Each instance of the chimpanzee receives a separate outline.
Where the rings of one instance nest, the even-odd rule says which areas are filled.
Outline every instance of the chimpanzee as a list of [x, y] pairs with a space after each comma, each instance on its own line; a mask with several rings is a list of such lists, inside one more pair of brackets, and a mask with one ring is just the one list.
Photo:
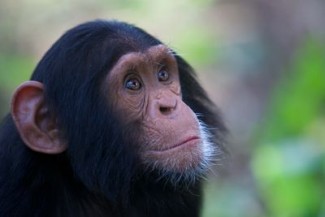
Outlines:
[[202, 179], [224, 151], [224, 135], [226, 130], [218, 111], [198, 82], [195, 73], [189, 64], [175, 52], [157, 39], [136, 26], [114, 20], [96, 20], [81, 24], [67, 31], [46, 53], [37, 66], [30, 80], [23, 83], [16, 90], [12, 98], [11, 111], [5, 118], [0, 128], [0, 216], [11, 217], [129, 217], [196, 217], [200, 215]]

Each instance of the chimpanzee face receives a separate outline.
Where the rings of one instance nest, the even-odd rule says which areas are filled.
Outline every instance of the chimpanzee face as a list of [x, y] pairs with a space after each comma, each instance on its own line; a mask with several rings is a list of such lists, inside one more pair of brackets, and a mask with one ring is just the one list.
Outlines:
[[137, 121], [140, 125], [142, 135], [139, 135], [139, 141], [140, 147], [138, 147], [140, 158], [144, 166], [162, 171], [183, 174], [192, 175], [205, 169], [210, 156], [212, 156], [214, 151], [208, 139], [208, 134], [204, 131], [204, 127], [199, 122], [195, 114], [190, 107], [183, 102], [177, 62], [171, 50], [164, 45], [157, 45], [149, 48], [143, 52], [131, 52], [126, 54], [121, 57], [109, 73], [103, 85], [104, 89], [107, 93], [110, 105], [119, 113], [125, 123]]

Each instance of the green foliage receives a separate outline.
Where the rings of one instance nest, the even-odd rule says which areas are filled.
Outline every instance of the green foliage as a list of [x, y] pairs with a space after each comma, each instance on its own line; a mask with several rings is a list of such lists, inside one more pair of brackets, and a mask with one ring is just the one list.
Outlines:
[[322, 192], [324, 179], [321, 177], [322, 165], [322, 160], [325, 156], [309, 141], [304, 141], [296, 140], [294, 141], [286, 141], [277, 145], [263, 145], [257, 149], [253, 164], [253, 168], [256, 174], [262, 197], [263, 197], [272, 216], [282, 217], [291, 216], [316, 216], [324, 196]]
[[206, 183], [205, 192], [205, 199], [203, 205], [203, 210], [202, 217], [239, 217], [237, 216], [261, 217], [260, 211], [254, 200], [253, 196], [249, 191], [253, 190], [242, 186], [240, 182], [246, 182], [242, 180], [237, 180], [237, 182], [235, 183], [227, 181], [221, 185], [216, 185], [216, 181], [212, 182]]
[[258, 185], [261, 195], [270, 215], [268, 216], [287, 217], [302, 217], [321, 216], [324, 211], [325, 191], [324, 185], [325, 181], [325, 141], [320, 139], [325, 132], [319, 129], [324, 129], [325, 123], [324, 118], [325, 86], [325, 49], [319, 44], [314, 41], [310, 40], [303, 45], [297, 54], [290, 76], [283, 80], [275, 91], [273, 103], [272, 103], [269, 116], [266, 121], [266, 126], [262, 131], [262, 137], [259, 145], [254, 152], [252, 164], [252, 168], [255, 173]]
[[293, 63], [294, 64], [289, 77], [285, 78], [276, 90], [274, 97], [274, 101], [271, 105], [270, 110], [270, 117], [266, 120], [267, 126], [265, 138], [263, 139], [272, 140], [280, 139], [289, 135], [294, 136], [298, 135], [303, 132], [310, 122], [319, 117], [319, 116], [324, 110], [325, 90], [325, 48], [324, 46], [313, 41], [307, 41], [297, 53], [297, 56]]
[[26, 57], [2, 55], [0, 53], [0, 76], [1, 84], [6, 86], [4, 87], [7, 88], [11, 89], [18, 85], [21, 81], [26, 80], [27, 80], [32, 73], [33, 67], [34, 67], [33, 62], [32, 60]]
[[[210, 64], [215, 60], [217, 53], [216, 44], [215, 39], [208, 37], [209, 34], [203, 29], [198, 27], [191, 29], [186, 29], [186, 31], [181, 32], [178, 38], [179, 40], [174, 43], [178, 45], [179, 50], [186, 51], [179, 54], [186, 59], [186, 60], [194, 65], [205, 65]], [[187, 49], [191, 52], [186, 53]]]
[[9, 109], [9, 98], [14, 88], [20, 84], [23, 80], [27, 80], [30, 75], [31, 75], [33, 66], [33, 62], [29, 59], [24, 57], [15, 56], [1, 55], [0, 53], [0, 84], [1, 82], [0, 91], [0, 121], [4, 115]]

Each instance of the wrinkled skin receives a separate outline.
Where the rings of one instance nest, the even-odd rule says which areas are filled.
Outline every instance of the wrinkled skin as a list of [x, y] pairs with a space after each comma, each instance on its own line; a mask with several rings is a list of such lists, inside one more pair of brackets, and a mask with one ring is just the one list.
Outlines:
[[125, 122], [137, 120], [140, 121], [143, 132], [141, 143], [139, 150], [141, 160], [145, 166], [163, 169], [178, 172], [185, 172], [191, 169], [195, 169], [203, 159], [203, 141], [200, 130], [199, 123], [194, 113], [182, 100], [181, 89], [176, 61], [172, 53], [165, 45], [158, 45], [149, 48], [144, 52], [132, 52], [122, 56], [108, 75], [106, 81], [109, 88], [108, 93], [115, 93], [112, 100], [112, 107], [116, 108], [120, 113]]

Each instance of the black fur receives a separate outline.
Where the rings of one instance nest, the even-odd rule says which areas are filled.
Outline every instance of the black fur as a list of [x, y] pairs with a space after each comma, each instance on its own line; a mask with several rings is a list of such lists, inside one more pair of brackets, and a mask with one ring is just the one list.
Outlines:
[[[157, 180], [154, 173], [147, 174], [142, 172], [138, 164], [134, 142], [138, 132], [135, 122], [127, 126], [122, 126], [113, 110], [107, 106], [106, 97], [102, 90], [104, 78], [119, 58], [124, 54], [131, 51], [142, 51], [161, 42], [137, 27], [119, 21], [103, 21], [99, 20], [79, 25], [65, 33], [47, 52], [37, 66], [31, 78], [44, 84], [45, 88], [45, 100], [51, 114], [55, 115], [59, 125], [63, 132], [62, 138], [68, 141], [68, 150], [62, 154], [56, 155], [47, 155], [34, 152], [25, 146], [18, 133], [10, 114], [3, 121], [0, 130], [0, 216], [6, 217], [10, 216], [75, 217], [84, 216], [97, 217], [102, 216], [151, 217], [194, 217], [199, 216], [201, 201], [201, 185], [200, 181], [186, 187], [176, 187], [163, 180]], [[217, 145], [222, 142], [222, 135], [225, 130], [213, 104], [199, 84], [191, 67], [180, 57], [176, 55], [180, 74], [183, 99], [195, 112], [201, 114], [200, 119], [211, 128], [211, 132], [215, 137]]]

